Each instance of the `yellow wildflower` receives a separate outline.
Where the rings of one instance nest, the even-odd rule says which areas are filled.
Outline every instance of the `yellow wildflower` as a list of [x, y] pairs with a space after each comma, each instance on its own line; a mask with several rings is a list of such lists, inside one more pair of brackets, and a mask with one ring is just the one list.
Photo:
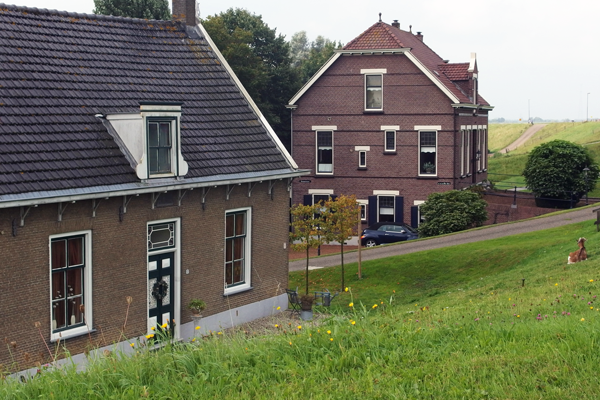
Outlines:
[[331, 334], [331, 331], [329, 330], [328, 329], [327, 334]]
[[581, 318], [581, 321], [585, 321], [585, 319], [583, 318]]
[[281, 307], [279, 306], [275, 309], [280, 310]]
[[330, 341], [333, 341], [335, 339], [331, 338], [330, 337]]
[[198, 326], [194, 329], [197, 330], [201, 329], [200, 328], [200, 326]]
[[356, 322], [353, 320], [351, 320], [351, 324], [354, 325], [355, 325]]
[[136, 345], [134, 343], [130, 343], [130, 345], [132, 348]]
[[150, 339], [154, 337], [154, 334], [150, 334], [145, 336], [147, 337], [145, 338]]
[[347, 291], [349, 290], [347, 286], [344, 290], [345, 292], [349, 292]]
[[353, 307], [353, 302], [351, 302], [350, 304], [349, 302], [349, 307]]
[[302, 326], [300, 325], [296, 328], [299, 330], [303, 329], [302, 328]]
[[371, 307], [374, 309], [379, 306], [376, 304], [375, 304]]

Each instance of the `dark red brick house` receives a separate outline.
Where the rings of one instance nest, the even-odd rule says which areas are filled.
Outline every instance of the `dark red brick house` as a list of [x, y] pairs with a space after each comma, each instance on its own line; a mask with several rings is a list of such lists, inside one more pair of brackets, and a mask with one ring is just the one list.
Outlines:
[[43, 10], [5, 5], [0, 8], [0, 56], [3, 66], [0, 75], [0, 250], [2, 254], [0, 292], [1, 316], [0, 329], [9, 342], [15, 341], [14, 361], [5, 345], [0, 351], [0, 364], [21, 370], [51, 360], [45, 345], [66, 347], [74, 355], [93, 348], [118, 344], [128, 350], [130, 342], [149, 333], [156, 324], [171, 323], [176, 339], [185, 339], [197, 333], [186, 304], [195, 297], [207, 302], [200, 332], [216, 330], [286, 309], [288, 220], [291, 179], [302, 174], [197, 20], [194, 0], [174, 1], [175, 21], [154, 21]]
[[379, 221], [405, 222], [417, 227], [420, 218], [418, 208], [430, 193], [463, 188], [487, 180], [487, 136], [488, 114], [492, 108], [478, 93], [478, 70], [475, 53], [466, 63], [448, 63], [427, 46], [421, 33], [401, 30], [397, 20], [392, 25], [379, 21], [335, 53], [290, 101], [288, 107], [292, 113], [292, 155], [300, 167], [312, 170], [311, 174], [303, 176], [293, 184], [293, 202], [309, 204], [330, 196], [355, 194], [363, 205], [363, 222], [370, 224]]

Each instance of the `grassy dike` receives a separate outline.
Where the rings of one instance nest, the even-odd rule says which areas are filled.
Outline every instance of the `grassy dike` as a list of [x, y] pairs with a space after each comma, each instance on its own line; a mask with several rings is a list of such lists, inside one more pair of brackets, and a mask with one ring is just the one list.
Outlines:
[[[111, 352], [92, 362], [85, 372], [76, 373], [73, 368], [46, 370], [38, 377], [25, 384], [6, 381], [0, 384], [0, 399], [194, 399], [205, 398], [248, 399], [536, 399], [597, 399], [600, 363], [600, 302], [596, 303], [596, 296], [600, 296], [600, 235], [589, 221], [554, 229], [362, 263], [364, 279], [356, 278], [356, 264], [347, 265], [347, 291], [335, 298], [329, 316], [319, 319], [317, 324], [301, 323], [276, 327], [273, 333], [260, 335], [218, 333], [186, 343], [151, 351], [141, 343], [135, 344], [139, 354], [128, 359]], [[334, 289], [340, 285], [340, 267], [310, 271], [311, 290]], [[576, 250], [576, 239], [581, 236], [588, 238], [589, 261], [566, 266], [567, 253]], [[291, 273], [290, 286], [302, 288], [303, 272]]]

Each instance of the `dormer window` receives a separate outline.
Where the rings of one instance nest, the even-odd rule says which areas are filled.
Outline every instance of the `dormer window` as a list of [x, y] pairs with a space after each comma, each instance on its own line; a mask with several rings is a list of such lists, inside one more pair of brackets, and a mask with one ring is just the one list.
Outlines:
[[149, 174], [151, 178], [154, 175], [173, 174], [172, 165], [172, 155], [173, 149], [172, 142], [173, 132], [175, 125], [175, 120], [167, 121], [156, 121], [149, 118], [147, 127], [148, 133], [148, 156]]

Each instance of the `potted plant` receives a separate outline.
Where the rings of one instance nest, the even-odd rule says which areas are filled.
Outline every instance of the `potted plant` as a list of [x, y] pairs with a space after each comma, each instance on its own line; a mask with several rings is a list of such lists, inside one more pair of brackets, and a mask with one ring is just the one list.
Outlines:
[[300, 316], [302, 320], [311, 320], [313, 315], [312, 307], [314, 302], [314, 297], [311, 295], [306, 294], [300, 297], [301, 308], [301, 314]]
[[427, 162], [423, 164], [423, 169], [424, 169], [426, 173], [433, 173], [435, 170], [435, 166], [434, 164], [430, 162]]
[[201, 316], [202, 311], [206, 308], [206, 304], [203, 300], [197, 299], [192, 299], [188, 304], [188, 309], [193, 312], [191, 313], [196, 317], [201, 317], [202, 315]]

